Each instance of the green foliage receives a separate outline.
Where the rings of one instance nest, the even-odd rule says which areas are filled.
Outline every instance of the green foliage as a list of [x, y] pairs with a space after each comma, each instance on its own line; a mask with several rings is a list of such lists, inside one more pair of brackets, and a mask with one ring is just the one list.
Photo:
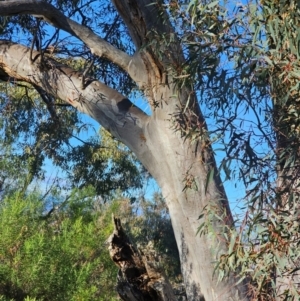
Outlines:
[[[216, 232], [211, 226], [214, 221], [226, 219], [226, 213], [216, 212], [214, 207], [207, 207], [201, 216], [200, 235], [208, 235], [213, 239], [223, 238], [228, 241], [228, 253], [222, 254], [217, 263], [216, 272], [221, 280], [225, 277], [231, 277], [232, 272], [237, 273], [240, 281], [246, 280], [250, 283], [249, 292], [254, 300], [273, 300], [280, 297], [284, 300], [299, 300], [298, 280], [291, 280], [298, 270], [299, 223], [297, 222], [299, 209], [299, 83], [299, 45], [300, 38], [298, 26], [300, 9], [297, 1], [251, 1], [246, 4], [229, 1], [190, 1], [188, 5], [183, 1], [170, 1], [165, 4], [172, 17], [185, 51], [186, 60], [182, 66], [172, 70], [177, 76], [177, 86], [193, 85], [198, 95], [209, 124], [209, 135], [216, 144], [216, 152], [223, 151], [218, 171], [224, 179], [234, 181], [237, 188], [243, 186], [246, 190], [243, 207], [245, 214], [243, 218], [237, 217], [234, 228], [221, 228]], [[286, 280], [290, 285], [282, 290], [279, 285]]]
[[[6, 94], [0, 94], [0, 106], [1, 110], [0, 127], [1, 164], [6, 166], [0, 172], [1, 180], [8, 185], [16, 174], [23, 174], [23, 179], [19, 176], [19, 183], [25, 191], [29, 184], [35, 179], [43, 180], [45, 176], [44, 163], [49, 160], [66, 174], [72, 187], [80, 187], [92, 184], [96, 189], [97, 193], [107, 197], [120, 189], [125, 193], [132, 189], [140, 188], [142, 184], [142, 169], [133, 154], [103, 130], [100, 135], [96, 134], [85, 141], [77, 137], [92, 130], [92, 126], [86, 122], [82, 121], [77, 113], [73, 108], [62, 105], [61, 101], [52, 99], [51, 103], [56, 106], [54, 117], [48, 110], [49, 104], [45, 103], [32, 87], [26, 86], [15, 86], [7, 87], [2, 84], [0, 90]], [[18, 166], [19, 171], [14, 170]]]
[[[8, 154], [5, 160], [19, 166], [26, 175], [19, 184], [24, 187], [24, 191], [34, 179], [43, 179], [45, 175], [43, 164], [50, 162], [62, 169], [72, 188], [91, 184], [96, 187], [97, 192], [107, 197], [120, 189], [125, 193], [133, 189], [140, 188], [142, 179], [140, 175], [141, 168], [137, 163], [136, 158], [125, 148], [118, 143], [109, 142], [108, 136], [102, 138], [95, 134], [89, 140], [82, 138], [94, 131], [94, 126], [89, 123], [75, 109], [50, 95], [27, 84], [16, 83], [9, 85], [3, 82], [0, 86], [0, 129], [1, 137], [0, 142], [1, 154]], [[85, 46], [57, 31], [49, 31], [48, 24], [33, 16], [24, 15], [0, 18], [0, 30], [1, 38], [14, 41], [16, 37], [22, 35], [22, 42], [31, 48], [30, 41], [35, 37], [34, 49], [42, 52], [48, 56], [56, 56], [57, 60], [72, 67], [76, 70], [83, 71], [89, 62], [94, 59], [94, 63], [89, 76], [100, 80], [127, 95], [134, 93], [135, 85], [126, 72], [102, 58], [95, 58]], [[124, 39], [124, 26], [110, 1], [104, 1], [97, 4], [92, 1], [88, 2], [54, 0], [50, 2], [60, 9], [68, 16], [91, 28], [113, 45], [129, 53], [134, 53], [133, 45], [128, 39]], [[107, 148], [118, 146], [118, 158], [108, 157], [104, 154], [110, 151], [113, 156], [116, 152]], [[2, 177], [7, 181], [12, 174]]]
[[[113, 191], [117, 191], [117, 190], [125, 192], [133, 188], [137, 189], [142, 187], [142, 183], [144, 172], [142, 168], [131, 151], [121, 143], [112, 139], [108, 132], [101, 128], [99, 140], [90, 140], [88, 144], [84, 144], [80, 146], [74, 147], [68, 157], [70, 162], [74, 162], [73, 172], [70, 179], [74, 184], [80, 187], [87, 185], [91, 185], [96, 188], [96, 193], [103, 196], [109, 195]], [[94, 146], [98, 144], [98, 149]], [[80, 164], [79, 162], [84, 162], [84, 164]]]
[[60, 208], [56, 209], [50, 214], [45, 214], [45, 203], [40, 200], [38, 196], [34, 194], [28, 195], [25, 199], [16, 194], [3, 200], [0, 205], [0, 294], [3, 300], [68, 300], [115, 300], [114, 285], [116, 274], [116, 269], [111, 263], [105, 244], [108, 235], [112, 230], [112, 224], [102, 223], [111, 217], [111, 212], [118, 207], [112, 207], [106, 210], [102, 205], [103, 212], [95, 210], [94, 190], [88, 189], [82, 191], [74, 191], [67, 202]]
[[138, 202], [132, 203], [130, 199], [124, 199], [121, 195], [113, 201], [106, 202], [100, 197], [95, 197], [96, 191], [90, 185], [82, 189], [73, 189], [66, 198], [53, 190], [41, 198], [40, 193], [30, 193], [25, 196], [23, 192], [10, 192], [0, 203], [0, 300], [7, 301], [80, 300], [118, 300], [114, 289], [116, 278], [117, 269], [109, 258], [106, 241], [113, 230], [111, 219], [112, 213], [122, 217], [124, 223], [133, 240], [144, 253], [155, 252], [162, 268], [167, 274], [173, 284], [177, 286], [181, 283], [180, 264], [177, 248], [169, 216], [163, 199], [160, 195], [156, 194], [151, 202], [143, 199]]

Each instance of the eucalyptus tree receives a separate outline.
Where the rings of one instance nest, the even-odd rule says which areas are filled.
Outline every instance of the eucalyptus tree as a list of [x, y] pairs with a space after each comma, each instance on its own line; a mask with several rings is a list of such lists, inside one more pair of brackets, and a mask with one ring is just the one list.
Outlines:
[[[191, 1], [189, 8], [192, 17], [188, 20], [193, 30], [185, 34], [190, 54], [188, 73], [193, 75], [195, 89], [199, 91], [203, 105], [211, 110], [215, 123], [211, 128], [211, 137], [216, 137], [224, 152], [219, 171], [224, 172], [225, 179], [234, 179], [237, 185], [243, 185], [245, 189], [245, 215], [239, 222], [240, 227], [230, 228], [226, 234], [231, 238], [227, 254], [222, 255], [218, 263], [219, 277], [230, 276], [230, 270], [238, 273], [242, 279], [247, 279], [248, 290], [254, 300], [299, 300], [299, 152], [299, 61], [300, 51], [298, 23], [300, 11], [299, 3], [295, 1], [253, 1], [232, 5], [226, 2], [223, 7], [213, 2], [208, 4]], [[200, 59], [202, 64], [200, 68], [196, 63]], [[210, 228], [210, 233], [215, 232]]]
[[[217, 5], [216, 1], [202, 6], [196, 1], [180, 10], [180, 3], [148, 0], [74, 1], [61, 1], [13, 0], [0, 2], [0, 10], [3, 38], [0, 42], [0, 79], [7, 83], [7, 87], [21, 84], [37, 90], [55, 124], [64, 124], [64, 114], [62, 102], [95, 119], [115, 137], [128, 147], [157, 181], [165, 198], [170, 214], [180, 256], [182, 272], [189, 300], [246, 300], [251, 296], [242, 280], [248, 275], [239, 264], [233, 266], [231, 254], [238, 249], [233, 231], [233, 219], [221, 180], [217, 170], [205, 119], [199, 105], [195, 84], [209, 107], [215, 105], [215, 115], [225, 109], [220, 104], [230, 107], [227, 97], [234, 102], [233, 92], [239, 94], [243, 86], [235, 87], [234, 77], [228, 78], [226, 70], [219, 69], [222, 53], [226, 50], [239, 47], [244, 40], [238, 30], [231, 36], [225, 36], [233, 24], [242, 25], [241, 18], [237, 23], [225, 19], [226, 15]], [[239, 146], [243, 145], [242, 159], [252, 168], [256, 157], [247, 138], [237, 131], [231, 130], [233, 147], [228, 147], [228, 155]], [[219, 282], [214, 273], [216, 259], [226, 266], [226, 259], [236, 270], [231, 272]], [[202, 214], [204, 209], [214, 213], [209, 216], [209, 226], [213, 235], [199, 235], [199, 226], [207, 216]], [[151, 114], [147, 114], [127, 97], [133, 94], [146, 100], [151, 109]], [[235, 76], [244, 84], [244, 78], [251, 75], [251, 61], [244, 59], [249, 69], [239, 69]], [[223, 122], [225, 130], [232, 125], [232, 118]], [[86, 63], [85, 68], [77, 63], [79, 57]], [[65, 134], [58, 125], [56, 134]], [[241, 269], [245, 273], [236, 278], [235, 276]], [[2, 92], [10, 99], [8, 88]], [[227, 159], [222, 166], [228, 172]], [[34, 154], [39, 154], [41, 148], [37, 147]], [[191, 22], [187, 12], [191, 8]], [[246, 92], [253, 91], [247, 87]]]

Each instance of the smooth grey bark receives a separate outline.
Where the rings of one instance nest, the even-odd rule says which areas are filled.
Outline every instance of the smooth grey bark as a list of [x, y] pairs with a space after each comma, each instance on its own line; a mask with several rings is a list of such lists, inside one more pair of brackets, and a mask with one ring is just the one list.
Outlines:
[[[207, 177], [211, 170], [216, 168], [209, 140], [206, 136], [206, 126], [193, 91], [185, 86], [180, 91], [176, 88], [171, 74], [167, 72], [169, 65], [180, 66], [184, 59], [179, 44], [175, 41], [159, 56], [156, 48], [144, 47], [150, 40], [159, 38], [153, 33], [174, 34], [172, 26], [167, 22], [160, 5], [151, 5], [153, 0], [123, 0], [113, 1], [118, 11], [126, 24], [137, 49], [136, 54], [131, 57], [109, 45], [83, 26], [66, 18], [56, 9], [42, 1], [16, 1], [0, 2], [0, 15], [31, 14], [37, 15], [55, 26], [62, 28], [77, 37], [90, 47], [95, 55], [102, 55], [121, 67], [135, 80], [146, 96], [153, 109], [152, 115], [148, 116], [135, 106], [124, 96], [95, 79], [83, 90], [81, 86], [81, 74], [46, 57], [42, 61], [38, 60], [31, 62], [29, 48], [6, 41], [0, 41], [0, 78], [6, 80], [10, 79], [28, 82], [65, 101], [96, 120], [131, 149], [160, 185], [168, 206], [180, 255], [182, 271], [189, 301], [236, 300], [247, 300], [245, 287], [241, 282], [238, 286], [234, 277], [219, 283], [213, 275], [215, 258], [227, 250], [227, 242], [223, 237], [219, 239], [218, 232], [222, 230], [224, 225], [232, 226], [232, 219], [227, 199], [220, 179], [216, 172], [207, 187]], [[197, 231], [202, 221], [199, 216], [206, 205], [213, 206], [218, 213], [227, 213], [223, 221], [216, 219], [212, 221], [212, 227], [216, 234], [215, 239], [197, 235]], [[190, 125], [197, 128], [200, 138], [194, 143], [184, 138], [184, 133]], [[40, 56], [35, 51], [33, 56]]]

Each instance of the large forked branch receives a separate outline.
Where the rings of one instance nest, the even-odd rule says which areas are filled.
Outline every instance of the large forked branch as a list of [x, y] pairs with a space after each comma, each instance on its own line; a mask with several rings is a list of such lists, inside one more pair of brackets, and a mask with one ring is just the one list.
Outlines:
[[[142, 147], [140, 139], [144, 127], [149, 117], [138, 108], [131, 103], [128, 99], [118, 92], [99, 81], [93, 81], [83, 90], [81, 86], [82, 80], [82, 74], [77, 72], [65, 65], [58, 63], [50, 58], [44, 57], [42, 61], [37, 60], [33, 63], [30, 58], [30, 49], [26, 47], [3, 40], [0, 40], [0, 79], [8, 80], [6, 79], [25, 81], [41, 88], [48, 93], [67, 102], [80, 111], [87, 114], [96, 120], [118, 138], [138, 154]], [[39, 56], [38, 52], [34, 51], [34, 56]]]
[[[137, 56], [133, 57], [130, 56], [124, 52], [116, 48], [101, 38], [88, 28], [68, 18], [52, 5], [44, 1], [30, 0], [13, 0], [11, 1], [0, 1], [0, 16], [9, 16], [27, 14], [42, 18], [48, 23], [69, 33], [84, 42], [90, 49], [93, 54], [99, 57], [104, 57], [120, 67], [124, 70], [129, 73], [133, 80], [139, 82], [141, 81], [140, 76], [143, 73], [136, 74], [136, 69], [140, 69], [144, 67], [139, 60]], [[133, 65], [138, 64], [138, 67]]]

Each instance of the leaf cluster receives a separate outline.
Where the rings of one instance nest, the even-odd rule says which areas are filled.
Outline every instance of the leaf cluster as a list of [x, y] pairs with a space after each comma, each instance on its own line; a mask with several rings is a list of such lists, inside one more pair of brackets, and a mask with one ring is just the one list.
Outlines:
[[[68, 187], [82, 187], [90, 184], [94, 185], [98, 194], [108, 195], [120, 189], [125, 192], [142, 186], [142, 168], [130, 151], [102, 130], [100, 136], [96, 133], [89, 139], [80, 139], [93, 129], [93, 126], [79, 116], [75, 109], [64, 105], [60, 100], [50, 99], [51, 105], [55, 106], [55, 116], [51, 116], [48, 108], [50, 103], [45, 103], [34, 89], [27, 85], [8, 86], [3, 84], [0, 87], [2, 91], [0, 98], [0, 108], [1, 112], [0, 125], [1, 164], [13, 168], [11, 173], [7, 167], [2, 169], [1, 180], [9, 183], [16, 174], [15, 168], [19, 166], [19, 172], [24, 174], [23, 180], [19, 177], [19, 185], [23, 186], [25, 191], [29, 184], [35, 179], [43, 180], [45, 176], [44, 164], [47, 160], [62, 170], [68, 176]], [[72, 63], [80, 66], [78, 59]]]
[[[224, 213], [216, 212], [214, 208], [205, 208], [203, 215], [206, 219], [199, 229], [199, 233], [210, 235], [217, 240], [221, 234], [228, 243], [229, 251], [219, 257], [216, 270], [220, 277], [232, 277], [232, 272], [239, 275], [238, 281], [246, 280], [251, 283], [249, 294], [256, 300], [272, 300], [279, 297], [285, 300], [298, 300], [297, 280], [292, 281], [292, 277], [297, 277], [298, 224], [299, 178], [299, 44], [299, 31], [297, 26], [299, 19], [299, 4], [295, 1], [265, 1], [251, 1], [246, 4], [240, 4], [229, 2], [172, 1], [165, 4], [173, 18], [185, 52], [186, 61], [180, 69], [176, 69], [179, 88], [189, 85], [194, 87], [207, 121], [211, 140], [215, 142], [215, 151], [221, 155], [218, 171], [225, 181], [236, 181], [236, 189], [241, 185], [245, 187], [244, 204], [244, 218], [237, 217], [234, 228], [220, 229], [217, 234], [209, 224], [226, 219]], [[289, 286], [282, 289], [282, 282], [289, 281]]]
[[116, 295], [113, 290], [117, 269], [112, 265], [105, 244], [108, 232], [112, 231], [112, 225], [102, 223], [104, 215], [111, 216], [112, 208], [99, 212], [90, 207], [94, 199], [90, 196], [94, 193], [90, 188], [83, 191], [74, 193], [70, 196], [68, 204], [60, 208], [53, 208], [51, 213], [44, 202], [35, 193], [23, 198], [16, 194], [6, 198], [0, 204], [1, 227], [0, 244], [0, 295], [12, 300], [25, 300], [29, 299], [44, 300], [116, 300]]

